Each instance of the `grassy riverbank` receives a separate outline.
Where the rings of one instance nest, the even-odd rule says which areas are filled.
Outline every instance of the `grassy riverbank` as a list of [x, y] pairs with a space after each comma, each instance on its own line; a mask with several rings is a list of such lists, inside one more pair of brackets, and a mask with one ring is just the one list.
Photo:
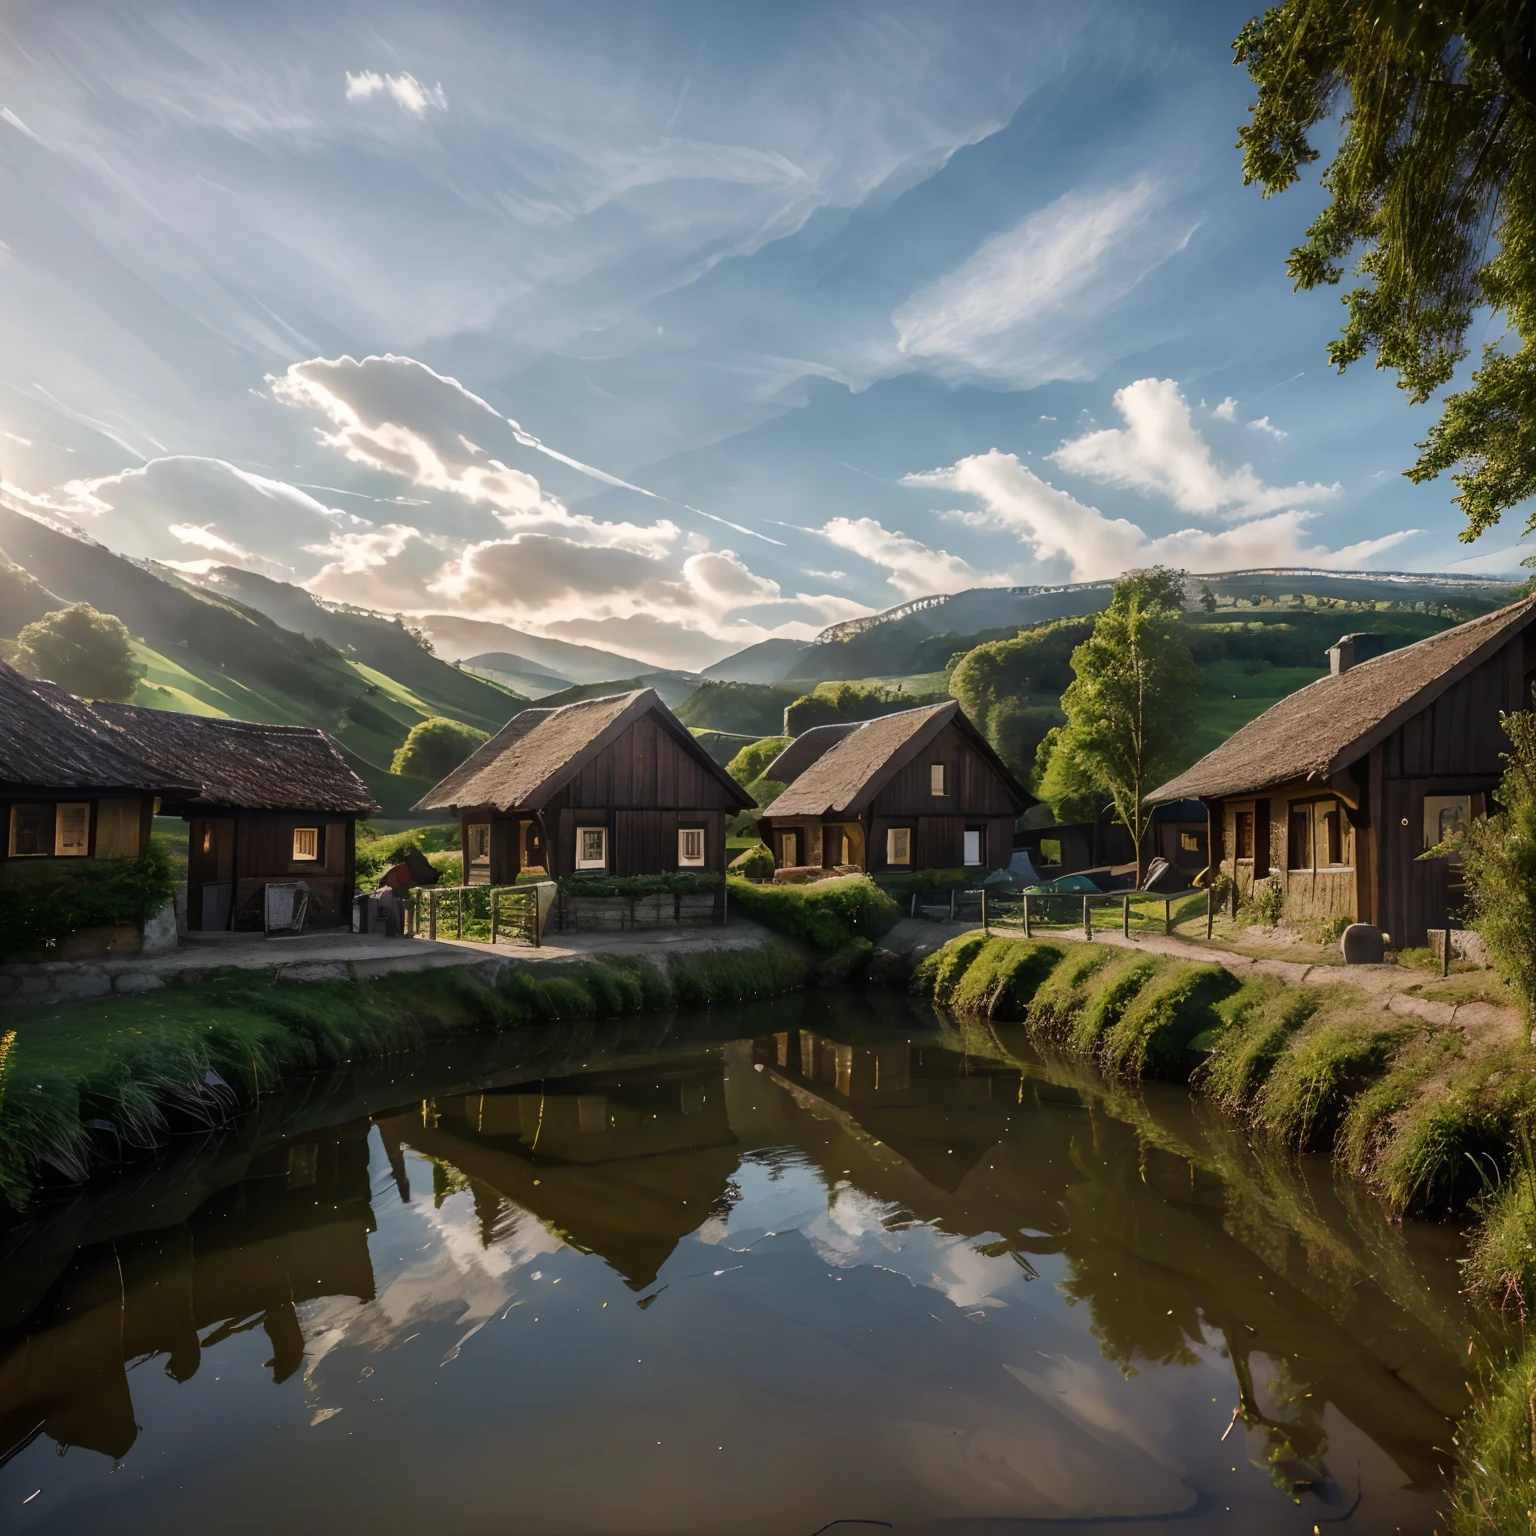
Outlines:
[[0, 1192], [15, 1207], [23, 1206], [40, 1181], [81, 1181], [93, 1171], [162, 1145], [174, 1132], [212, 1129], [291, 1076], [365, 1058], [387, 1056], [435, 1039], [559, 1020], [612, 1018], [675, 1007], [738, 1003], [797, 990], [813, 977], [817, 960], [799, 946], [775, 940], [759, 948], [670, 955], [663, 968], [637, 956], [557, 964], [507, 961], [491, 981], [479, 966], [401, 973], [364, 981], [294, 982], [235, 972], [135, 996], [83, 1000], [27, 1013], [0, 1041]]
[[[1111, 1075], [1182, 1079], [1276, 1148], [1330, 1153], [1340, 1168], [1370, 1184], [1392, 1214], [1463, 1220], [1473, 1228], [1465, 1280], [1472, 1294], [1523, 1320], [1536, 1293], [1536, 1159], [1527, 1125], [1536, 1105], [1536, 1052], [1523, 1042], [1479, 1048], [1458, 1030], [1386, 1013], [1343, 979], [1322, 986], [1288, 985], [1264, 974], [1243, 981], [1222, 966], [1194, 964], [1162, 955], [1081, 943], [990, 938], [978, 932], [955, 939], [918, 966], [913, 989], [958, 1013], [1023, 1024], [1042, 1042], [1092, 1059]], [[1461, 1425], [1451, 1515], [1457, 1532], [1527, 1531], [1536, 1500], [1536, 1344], [1490, 1363], [1487, 1387]]]

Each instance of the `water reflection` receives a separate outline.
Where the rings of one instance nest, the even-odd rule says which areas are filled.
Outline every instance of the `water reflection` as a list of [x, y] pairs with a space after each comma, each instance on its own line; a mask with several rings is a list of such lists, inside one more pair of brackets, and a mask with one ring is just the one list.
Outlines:
[[[220, 1529], [417, 1528], [426, 1493], [440, 1529], [810, 1531], [832, 1519], [880, 1519], [910, 1531], [1068, 1518], [1292, 1530], [1348, 1515], [1355, 1529], [1429, 1529], [1450, 1417], [1463, 1406], [1469, 1322], [1457, 1295], [1452, 1234], [1393, 1224], [1321, 1166], [1267, 1159], [1178, 1091], [1108, 1085], [1078, 1062], [1036, 1054], [1020, 1033], [949, 1024], [903, 1000], [808, 997], [662, 1031], [657, 1025], [536, 1031], [317, 1086], [176, 1168], [75, 1201], [9, 1232], [0, 1271], [0, 1507], [23, 1526], [157, 1530], [214, 1519]], [[111, 1481], [151, 1456], [177, 1473]], [[38, 1459], [50, 1445], [100, 1453], [51, 1465]], [[436, 1455], [455, 1459], [450, 1492], [429, 1471]]]

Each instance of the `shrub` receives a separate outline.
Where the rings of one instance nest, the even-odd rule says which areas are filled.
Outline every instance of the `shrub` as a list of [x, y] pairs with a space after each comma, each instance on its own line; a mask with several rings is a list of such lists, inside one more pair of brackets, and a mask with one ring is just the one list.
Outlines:
[[88, 699], [121, 701], [131, 698], [144, 669], [133, 657], [131, 638], [125, 625], [116, 616], [101, 613], [88, 604], [79, 603], [50, 613], [25, 626], [17, 636], [13, 664], [26, 675], [49, 680], [70, 692]]
[[1338, 915], [1328, 919], [1321, 924], [1318, 935], [1318, 943], [1329, 946], [1339, 943], [1346, 928], [1351, 925], [1351, 921], [1347, 916]]
[[559, 878], [560, 889], [575, 898], [640, 898], [659, 894], [678, 895], [712, 894], [720, 890], [721, 876], [709, 873], [684, 873], [622, 877], [594, 873], [586, 874], [580, 873]]
[[737, 752], [726, 765], [726, 772], [739, 784], [746, 788], [762, 778], [766, 769], [789, 745], [791, 738], [783, 735], [771, 735], [752, 743]]
[[773, 854], [766, 844], [758, 843], [745, 850], [730, 862], [729, 869], [740, 876], [748, 878], [771, 878], [776, 866]]
[[839, 877], [802, 886], [756, 885], [738, 880], [730, 881], [730, 902], [733, 910], [782, 934], [808, 942], [815, 948], [828, 953], [841, 949], [857, 937], [877, 941], [900, 918], [895, 903], [865, 875]]
[[904, 914], [909, 910], [913, 894], [922, 902], [938, 897], [947, 900], [950, 891], [973, 883], [980, 876], [962, 869], [916, 871], [908, 874], [874, 876], [880, 889], [890, 895]]
[[480, 745], [489, 739], [488, 733], [451, 718], [435, 716], [418, 722], [411, 728], [400, 748], [394, 753], [390, 771], [395, 774], [437, 783], [461, 764]]
[[1283, 885], [1276, 877], [1271, 876], [1254, 882], [1242, 905], [1244, 911], [1253, 921], [1272, 928], [1278, 923], [1283, 912], [1285, 894]]
[[175, 887], [173, 868], [165, 847], [152, 843], [147, 851], [134, 859], [81, 861], [64, 872], [55, 865], [29, 867], [0, 882], [0, 960], [43, 959], [68, 936], [85, 928], [143, 923], [173, 898]]

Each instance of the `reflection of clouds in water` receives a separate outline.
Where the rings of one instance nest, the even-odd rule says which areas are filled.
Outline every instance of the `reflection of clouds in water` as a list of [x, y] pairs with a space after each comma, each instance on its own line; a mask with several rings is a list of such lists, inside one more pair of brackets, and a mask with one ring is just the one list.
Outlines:
[[331, 1352], [342, 1346], [371, 1351], [387, 1349], [407, 1330], [445, 1319], [475, 1330], [505, 1308], [516, 1294], [515, 1275], [528, 1264], [563, 1248], [565, 1243], [532, 1214], [506, 1203], [507, 1218], [492, 1246], [482, 1246], [480, 1224], [470, 1192], [449, 1195], [438, 1208], [423, 1198], [394, 1209], [389, 1245], [407, 1259], [381, 1285], [375, 1300], [367, 1304], [345, 1297], [323, 1298], [299, 1308], [305, 1339], [305, 1379], [313, 1385], [316, 1369]]
[[1003, 1362], [1003, 1369], [1037, 1396], [1049, 1402], [1090, 1432], [1135, 1445], [1161, 1464], [1171, 1464], [1156, 1435], [1149, 1435], [1145, 1416], [1127, 1411], [1116, 1403], [1135, 1403], [1123, 1393], [1123, 1379], [1117, 1370], [1096, 1353], [1076, 1359], [1059, 1354], [1049, 1355], [1036, 1351], [1035, 1370]]

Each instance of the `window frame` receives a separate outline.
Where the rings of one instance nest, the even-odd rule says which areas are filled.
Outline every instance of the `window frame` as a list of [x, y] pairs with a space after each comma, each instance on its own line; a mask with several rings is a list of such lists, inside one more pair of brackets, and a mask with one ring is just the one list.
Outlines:
[[[489, 866], [491, 859], [491, 823], [487, 821], [473, 821], [465, 824], [465, 844], [468, 863], [476, 867]], [[476, 844], [480, 841], [483, 833], [483, 851], [476, 851]]]
[[[292, 828], [290, 862], [309, 864], [322, 863], [324, 856], [322, 829], [319, 825], [296, 827]], [[307, 837], [313, 839], [311, 852], [301, 852], [301, 838]]]
[[1287, 809], [1287, 871], [1310, 872], [1316, 870], [1316, 831], [1314, 805], [1310, 802], [1290, 804]]
[[[1255, 809], [1234, 811], [1234, 862], [1253, 862], [1255, 857], [1257, 820]], [[1247, 848], [1244, 852], [1245, 832]]]
[[8, 858], [48, 858], [54, 835], [51, 819], [47, 824], [47, 829], [39, 839], [43, 846], [32, 852], [19, 851], [17, 835], [20, 813], [36, 810], [51, 818], [53, 814], [53, 805], [49, 802], [16, 802], [11, 805], [8, 832]]
[[[607, 870], [609, 866], [609, 828], [604, 824], [582, 824], [575, 827], [574, 867], [578, 870]], [[584, 856], [584, 839], [590, 835], [597, 835], [602, 854], [596, 859]]]
[[785, 828], [778, 832], [778, 862], [780, 868], [797, 868], [800, 851], [800, 831], [796, 828]]
[[[962, 868], [980, 868], [986, 864], [986, 828], [979, 826], [963, 828], [962, 839]], [[976, 856], [974, 860], [969, 857], [969, 839], [976, 838]]]
[[[679, 869], [700, 869], [706, 866], [708, 853], [706, 829], [703, 825], [679, 825], [678, 832], [677, 861]], [[698, 837], [698, 852], [696, 857], [687, 856], [687, 841], [693, 837]]]
[[930, 763], [930, 793], [933, 798], [947, 798], [949, 793], [947, 785], [947, 766], [944, 762]]
[[[913, 864], [913, 855], [914, 829], [909, 826], [891, 826], [886, 829], [886, 864], [893, 868], [911, 868]], [[904, 839], [906, 856], [902, 858], [897, 856], [897, 839]]]
[[[91, 836], [91, 806], [89, 802], [56, 802], [54, 806], [53, 827], [53, 857], [60, 858], [86, 857], [90, 854]], [[83, 813], [84, 825], [83, 841], [78, 847], [66, 849], [64, 842], [65, 812]]]

